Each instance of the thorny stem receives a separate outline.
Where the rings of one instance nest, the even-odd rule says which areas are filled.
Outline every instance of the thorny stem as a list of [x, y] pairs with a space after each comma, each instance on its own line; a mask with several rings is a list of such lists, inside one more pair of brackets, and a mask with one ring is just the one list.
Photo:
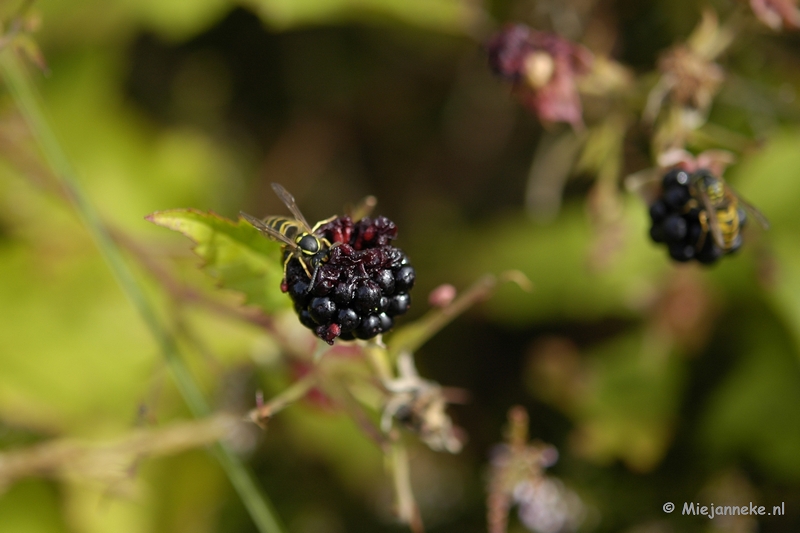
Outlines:
[[317, 383], [317, 377], [312, 371], [296, 381], [290, 386], [267, 403], [259, 405], [248, 413], [247, 419], [252, 421], [263, 428], [266, 421], [288, 405], [298, 400], [307, 394], [310, 389]]
[[[81, 190], [72, 167], [43, 113], [34, 87], [16, 56], [5, 50], [0, 53], [0, 70], [8, 88], [47, 160], [86, 227], [97, 244], [100, 251], [127, 297], [137, 310], [159, 346], [162, 354], [168, 365], [178, 388], [194, 416], [198, 418], [207, 416], [210, 409], [197, 384], [179, 356], [175, 340], [161, 323], [153, 305], [146, 297], [144, 292], [96, 210]], [[241, 498], [261, 533], [279, 533], [283, 530], [265, 494], [260, 491], [251, 475], [233, 452], [222, 443], [216, 443], [213, 451]]]

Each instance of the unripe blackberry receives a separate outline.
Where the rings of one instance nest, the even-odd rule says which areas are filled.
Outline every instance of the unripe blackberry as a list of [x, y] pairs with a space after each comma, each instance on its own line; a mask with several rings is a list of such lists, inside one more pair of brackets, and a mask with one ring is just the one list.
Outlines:
[[340, 335], [341, 329], [339, 325], [335, 323], [331, 323], [327, 324], [321, 325], [314, 329], [314, 330], [318, 337], [332, 345], [334, 340], [334, 339]]

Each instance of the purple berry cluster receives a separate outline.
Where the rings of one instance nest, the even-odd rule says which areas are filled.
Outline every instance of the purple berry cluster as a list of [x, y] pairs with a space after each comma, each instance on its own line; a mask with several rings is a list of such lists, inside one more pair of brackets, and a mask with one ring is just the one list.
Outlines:
[[301, 323], [315, 332], [318, 337], [331, 345], [337, 337], [344, 340], [369, 339], [392, 328], [395, 317], [404, 314], [410, 306], [410, 292], [415, 280], [415, 271], [404, 252], [390, 245], [397, 233], [396, 225], [386, 217], [365, 218], [355, 223], [348, 215], [334, 219], [319, 227], [314, 234], [328, 240], [332, 245], [328, 252], [327, 260], [320, 265], [313, 283], [296, 257], [291, 259], [287, 265], [285, 282], [282, 288], [292, 298]]
[[[712, 264], [725, 255], [738, 250], [742, 243], [741, 235], [737, 235], [729, 249], [723, 250], [715, 241], [707, 224], [701, 223], [701, 218], [705, 221], [708, 215], [691, 193], [690, 186], [691, 176], [687, 171], [680, 169], [673, 169], [663, 176], [661, 194], [650, 207], [649, 211], [652, 222], [650, 234], [653, 241], [666, 244], [671, 258], [680, 262], [687, 262], [693, 260], [706, 264]], [[745, 212], [739, 207], [738, 214], [740, 228], [745, 225], [746, 217]]]

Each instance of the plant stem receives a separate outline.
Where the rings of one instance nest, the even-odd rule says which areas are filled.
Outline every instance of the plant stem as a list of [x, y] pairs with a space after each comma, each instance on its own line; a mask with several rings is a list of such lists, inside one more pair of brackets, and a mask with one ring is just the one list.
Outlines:
[[296, 381], [286, 389], [266, 403], [255, 408], [248, 413], [247, 418], [255, 423], [262, 425], [278, 412], [290, 404], [305, 396], [316, 383], [317, 377], [312, 371]]
[[[39, 145], [45, 157], [96, 244], [123, 291], [136, 309], [155, 339], [181, 394], [193, 415], [198, 418], [208, 416], [210, 409], [202, 393], [185, 364], [179, 356], [175, 340], [159, 319], [154, 305], [149, 301], [130, 267], [94, 208], [82, 191], [76, 178], [76, 174], [44, 115], [34, 86], [17, 57], [7, 49], [0, 53], [0, 72], [13, 98]], [[284, 530], [279, 523], [268, 499], [259, 489], [251, 475], [235, 454], [222, 443], [217, 443], [212, 450], [249, 512], [261, 533], [280, 533]]]
[[389, 456], [389, 464], [393, 478], [396, 498], [396, 511], [400, 520], [405, 523], [408, 524], [413, 533], [420, 533], [424, 532], [424, 528], [416, 501], [413, 494], [410, 477], [410, 465], [407, 450], [401, 442], [396, 441], [391, 444]]

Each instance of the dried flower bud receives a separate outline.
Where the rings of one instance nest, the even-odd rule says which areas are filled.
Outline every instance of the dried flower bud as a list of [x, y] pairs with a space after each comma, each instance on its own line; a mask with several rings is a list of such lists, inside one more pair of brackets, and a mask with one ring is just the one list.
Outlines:
[[701, 169], [707, 169], [714, 174], [719, 176], [723, 175], [727, 167], [734, 162], [734, 155], [730, 152], [723, 150], [708, 150], [701, 153], [695, 157], [688, 151], [681, 149], [674, 149], [663, 153], [658, 158], [659, 166], [665, 171], [675, 167], [690, 173], [693, 173]]
[[428, 300], [429, 304], [433, 307], [443, 308], [448, 306], [455, 298], [457, 294], [456, 288], [450, 284], [442, 284], [434, 289], [429, 295]]
[[663, 118], [654, 137], [654, 143], [657, 151], [683, 146], [688, 132], [698, 128], [705, 123], [712, 103], [724, 79], [724, 70], [712, 60], [728, 47], [734, 38], [734, 33], [728, 28], [720, 26], [716, 15], [712, 10], [706, 10], [696, 28], [684, 43], [677, 44], [662, 54], [658, 62], [661, 77], [648, 96], [644, 117], [646, 122], [654, 123], [664, 109]]
[[535, 31], [524, 25], [509, 25], [491, 38], [487, 44], [490, 66], [496, 74], [512, 82], [514, 92], [523, 104], [531, 110], [545, 123], [565, 122], [579, 128], [583, 125], [581, 101], [577, 89], [577, 78], [587, 73], [592, 62], [592, 54], [585, 48], [554, 34]]
[[792, 29], [796, 29], [800, 28], [800, 11], [796, 5], [796, 0], [750, 0], [751, 8], [758, 19], [773, 30], [778, 31], [785, 28]]
[[708, 109], [724, 78], [724, 73], [721, 67], [697, 53], [687, 46], [679, 44], [664, 53], [659, 60], [658, 67], [662, 73], [664, 82], [669, 88], [669, 99], [680, 106], [693, 108], [705, 113]]
[[496, 446], [493, 452], [489, 485], [488, 508], [489, 533], [505, 533], [507, 528], [507, 514], [512, 505], [517, 504], [520, 520], [529, 530], [541, 533], [563, 533], [576, 530], [583, 520], [585, 508], [579, 497], [556, 479], [545, 475], [544, 469], [554, 464], [559, 454], [554, 447], [537, 442], [528, 442], [527, 428], [528, 418], [524, 409], [515, 406], [509, 413], [509, 428], [507, 434], [507, 443]]
[[390, 394], [384, 406], [381, 422], [381, 429], [388, 434], [394, 420], [399, 422], [418, 435], [422, 441], [435, 451], [445, 451], [458, 454], [462, 447], [462, 443], [446, 411], [447, 402], [439, 383], [423, 379], [418, 375], [411, 354], [404, 351], [398, 358], [398, 369], [399, 377], [383, 384]]

